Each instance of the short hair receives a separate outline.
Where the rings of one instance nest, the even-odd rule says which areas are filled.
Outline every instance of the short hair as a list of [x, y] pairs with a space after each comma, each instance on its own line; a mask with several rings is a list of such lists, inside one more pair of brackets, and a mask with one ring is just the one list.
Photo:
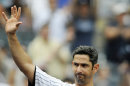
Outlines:
[[94, 47], [90, 46], [80, 46], [76, 48], [73, 52], [73, 59], [76, 54], [84, 55], [88, 55], [89, 56], [89, 60], [92, 62], [92, 66], [94, 66], [94, 64], [96, 64], [98, 59], [98, 55], [97, 51]]
[[73, 27], [74, 27], [74, 22], [72, 20], [66, 23], [66, 28]]

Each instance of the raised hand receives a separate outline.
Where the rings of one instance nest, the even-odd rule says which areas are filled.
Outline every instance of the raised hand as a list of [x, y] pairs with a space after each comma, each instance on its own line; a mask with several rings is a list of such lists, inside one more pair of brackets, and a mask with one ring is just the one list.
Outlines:
[[12, 34], [13, 32], [13, 34], [16, 33], [16, 29], [17, 30], [19, 26], [22, 22], [19, 22], [19, 20], [21, 13], [21, 7], [18, 8], [18, 12], [17, 9], [17, 8], [18, 7], [15, 6], [11, 7], [11, 18], [10, 16], [9, 20], [4, 12], [2, 12], [2, 15], [6, 22], [5, 29], [5, 30], [7, 34], [10, 33]]

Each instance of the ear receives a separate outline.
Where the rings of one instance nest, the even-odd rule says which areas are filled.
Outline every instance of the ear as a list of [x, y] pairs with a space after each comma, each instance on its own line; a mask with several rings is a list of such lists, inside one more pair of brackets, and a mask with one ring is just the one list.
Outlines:
[[99, 67], [99, 64], [95, 64], [93, 68], [93, 74], [94, 74], [98, 71]]
[[72, 69], [74, 72], [74, 62], [72, 60]]
[[74, 64], [74, 63], [72, 60], [72, 68]]

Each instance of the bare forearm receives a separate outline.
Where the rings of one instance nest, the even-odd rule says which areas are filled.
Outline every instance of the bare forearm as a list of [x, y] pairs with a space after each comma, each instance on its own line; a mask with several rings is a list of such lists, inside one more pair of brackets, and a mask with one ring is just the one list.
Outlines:
[[23, 65], [27, 63], [32, 64], [32, 61], [31, 60], [25, 52], [21, 46], [16, 36], [16, 34], [8, 34], [8, 40], [10, 48], [13, 58], [18, 66], [22, 67]]
[[[8, 39], [9, 45], [13, 58], [15, 62], [19, 68], [30, 80], [31, 82], [33, 78], [34, 68], [35, 70], [33, 63], [32, 65], [32, 60], [30, 58], [26, 53], [22, 47], [21, 46], [16, 36], [16, 34], [6, 34], [8, 35]], [[30, 71], [31, 70], [33, 71]]]
[[22, 72], [27, 76], [31, 83], [33, 80], [33, 79], [35, 67], [32, 63], [31, 59], [29, 57], [25, 52], [21, 46], [16, 36], [16, 32], [20, 24], [21, 24], [23, 23], [19, 21], [19, 20], [21, 13], [21, 7], [18, 8], [18, 10], [16, 6], [12, 6], [14, 7], [11, 7], [11, 15], [9, 19], [6, 14], [4, 13], [6, 12], [2, 12], [2, 15], [4, 19], [6, 22], [5, 27], [5, 31], [8, 37], [8, 40], [11, 52], [14, 60], [17, 65]]

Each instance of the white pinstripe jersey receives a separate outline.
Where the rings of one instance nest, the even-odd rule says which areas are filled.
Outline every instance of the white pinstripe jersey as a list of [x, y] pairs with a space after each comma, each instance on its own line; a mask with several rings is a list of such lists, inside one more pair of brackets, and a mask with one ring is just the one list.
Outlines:
[[32, 86], [75, 86], [75, 84], [71, 84], [63, 82], [62, 81], [51, 76], [44, 72], [38, 67], [36, 66], [34, 79], [35, 81], [34, 80], [35, 84], [34, 82], [35, 85]]

